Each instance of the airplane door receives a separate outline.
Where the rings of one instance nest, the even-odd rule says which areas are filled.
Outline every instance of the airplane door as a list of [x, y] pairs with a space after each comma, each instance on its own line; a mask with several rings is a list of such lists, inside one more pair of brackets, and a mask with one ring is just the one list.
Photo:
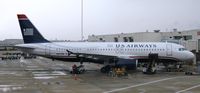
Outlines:
[[166, 47], [166, 56], [172, 56], [172, 45], [171, 44], [167, 44]]

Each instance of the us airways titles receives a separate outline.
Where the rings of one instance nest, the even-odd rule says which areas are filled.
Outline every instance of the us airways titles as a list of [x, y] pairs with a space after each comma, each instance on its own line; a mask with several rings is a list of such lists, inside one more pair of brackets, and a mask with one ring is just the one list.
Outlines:
[[155, 44], [116, 44], [116, 48], [156, 48], [158, 46]]

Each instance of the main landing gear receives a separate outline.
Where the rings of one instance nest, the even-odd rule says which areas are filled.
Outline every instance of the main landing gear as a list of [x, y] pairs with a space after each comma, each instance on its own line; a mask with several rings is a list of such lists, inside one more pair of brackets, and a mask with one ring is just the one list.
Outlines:
[[107, 65], [103, 67], [99, 70], [103, 73], [109, 73], [110, 69], [111, 71], [112, 66], [111, 65]]
[[105, 59], [104, 64], [104, 65], [106, 65], [99, 70], [103, 73], [109, 73], [112, 69], [113, 68], [116, 66], [118, 59], [114, 58], [112, 59]]
[[149, 60], [148, 64], [145, 65], [143, 69], [143, 73], [146, 74], [155, 74], [156, 72], [156, 62], [158, 58], [158, 54], [149, 54]]

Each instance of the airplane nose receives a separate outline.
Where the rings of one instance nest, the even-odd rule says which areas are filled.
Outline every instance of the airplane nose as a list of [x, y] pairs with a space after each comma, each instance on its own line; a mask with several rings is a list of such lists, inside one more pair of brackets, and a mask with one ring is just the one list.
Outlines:
[[187, 57], [188, 60], [192, 60], [196, 57], [195, 56], [192, 52], [189, 52], [189, 55]]

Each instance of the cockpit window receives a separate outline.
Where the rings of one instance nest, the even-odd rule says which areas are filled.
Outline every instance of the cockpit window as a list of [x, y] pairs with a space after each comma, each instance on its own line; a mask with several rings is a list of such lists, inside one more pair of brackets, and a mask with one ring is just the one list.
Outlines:
[[179, 51], [184, 51], [188, 49], [185, 48], [179, 48]]

